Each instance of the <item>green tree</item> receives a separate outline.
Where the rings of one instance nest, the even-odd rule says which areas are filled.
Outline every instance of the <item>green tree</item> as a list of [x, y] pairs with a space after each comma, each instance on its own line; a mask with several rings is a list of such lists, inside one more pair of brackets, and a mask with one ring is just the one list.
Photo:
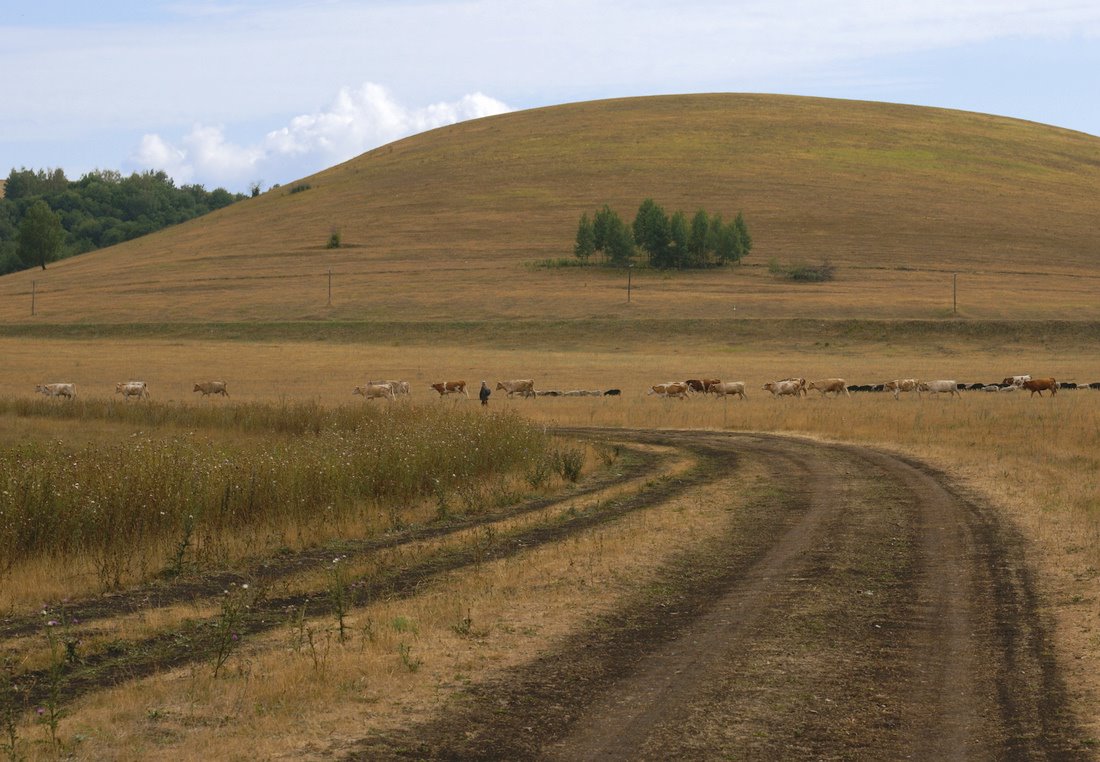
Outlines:
[[595, 243], [595, 236], [593, 225], [588, 216], [587, 213], [583, 213], [579, 223], [575, 241], [574, 252], [575, 256], [583, 261], [587, 261], [596, 250]]
[[673, 266], [671, 249], [672, 235], [669, 218], [662, 207], [651, 198], [645, 200], [640, 206], [633, 223], [633, 235], [635, 243], [648, 253], [651, 265], [658, 268], [665, 268]]
[[635, 251], [635, 241], [629, 226], [625, 224], [616, 213], [610, 220], [606, 250], [608, 258], [613, 265], [624, 266], [631, 264]]
[[606, 251], [611, 237], [611, 230], [622, 222], [619, 217], [608, 205], [604, 205], [601, 209], [596, 212], [593, 223], [594, 247], [596, 251]]
[[686, 217], [682, 211], [676, 211], [669, 220], [669, 231], [670, 235], [669, 248], [669, 254], [672, 267], [681, 268], [688, 266], [692, 266], [689, 261], [688, 253], [689, 231]]
[[705, 210], [700, 209], [692, 218], [687, 245], [687, 267], [706, 267], [709, 263], [709, 254], [712, 249], [708, 244], [710, 233], [710, 221], [709, 216]]
[[717, 259], [723, 263], [739, 262], [744, 253], [735, 222], [731, 222], [727, 225], [720, 224], [715, 231], [715, 254]]
[[52, 211], [45, 201], [39, 200], [33, 203], [24, 216], [19, 229], [19, 258], [32, 266], [39, 265], [45, 271], [47, 262], [54, 260], [60, 249], [65, 233], [58, 215]]
[[739, 243], [740, 253], [737, 260], [746, 255], [751, 251], [753, 245], [753, 241], [743, 217], [743, 213], [739, 212], [734, 222]]

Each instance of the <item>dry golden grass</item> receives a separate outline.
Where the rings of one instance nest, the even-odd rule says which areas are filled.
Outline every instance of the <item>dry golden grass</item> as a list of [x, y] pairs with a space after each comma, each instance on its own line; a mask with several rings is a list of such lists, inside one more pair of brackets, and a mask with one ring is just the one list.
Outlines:
[[[1014, 345], [995, 333], [964, 341], [957, 336], [926, 336], [899, 345], [838, 337], [794, 343], [759, 339], [734, 348], [701, 341], [623, 341], [618, 349], [529, 350], [437, 346], [427, 353], [421, 347], [291, 342], [261, 343], [139, 339], [118, 341], [48, 339], [48, 352], [23, 340], [0, 340], [8, 362], [0, 370], [0, 393], [30, 396], [28, 365], [51, 378], [67, 366], [87, 375], [63, 374], [86, 394], [108, 394], [127, 359], [137, 357], [155, 395], [189, 405], [228, 404], [187, 397], [192, 378], [224, 356], [233, 400], [310, 397], [326, 404], [378, 404], [349, 399], [351, 386], [370, 375], [414, 380], [414, 404], [467, 406], [477, 402], [437, 400], [426, 384], [434, 378], [465, 376], [469, 379], [533, 376], [539, 388], [622, 388], [623, 398], [491, 399], [492, 409], [515, 408], [546, 424], [782, 431], [821, 439], [867, 443], [912, 454], [941, 467], [994, 504], [1029, 537], [1042, 585], [1058, 624], [1054, 634], [1073, 694], [1082, 708], [1099, 695], [1100, 641], [1093, 624], [1100, 592], [1100, 508], [1096, 491], [1100, 464], [1100, 391], [1063, 391], [1054, 400], [1017, 393], [966, 393], [962, 399], [858, 394], [849, 399], [773, 399], [759, 388], [764, 381], [794, 375], [847, 378], [849, 382], [872, 383], [896, 377], [953, 378], [962, 381], [995, 381], [1008, 374], [1027, 371], [1080, 382], [1100, 380], [1100, 354], [1068, 351], [1064, 340]], [[268, 656], [271, 643], [257, 642], [247, 670], [226, 681], [212, 681], [200, 670], [180, 672], [87, 700], [65, 723], [64, 734], [84, 736], [96, 751], [118, 748], [120, 759], [211, 748], [231, 737], [244, 746], [260, 737], [273, 753], [309, 754], [316, 739], [357, 735], [365, 714], [383, 724], [421, 716], [452, 689], [543, 648], [578, 620], [538, 613], [544, 586], [514, 580], [493, 593], [503, 596], [493, 609], [474, 593], [438, 592], [444, 602], [416, 599], [355, 616], [360, 627], [406, 617], [418, 622], [418, 639], [404, 642], [425, 665], [414, 674], [404, 667], [396, 651], [400, 633], [386, 633], [375, 645], [359, 636], [355, 649], [335, 648], [321, 623], [313, 623], [332, 667], [320, 681], [312, 657], [300, 649], [292, 659]], [[647, 384], [705, 374], [748, 383], [749, 400], [666, 400], [644, 396]], [[660, 549], [675, 536], [659, 533], [646, 540], [631, 534], [619, 543], [602, 534], [591, 562], [617, 569], [618, 556], [647, 541]], [[465, 606], [503, 650], [487, 657], [450, 631]], [[307, 718], [286, 735], [286, 715], [297, 712]], [[574, 543], [538, 552], [570, 558]], [[565, 591], [577, 601], [594, 595], [589, 587]], [[18, 419], [19, 436], [35, 436], [35, 426]], [[121, 739], [117, 748], [101, 738], [107, 727]], [[1100, 722], [1085, 716], [1093, 735], [1100, 733]], [[59, 433], [48, 426], [37, 433], [51, 438]], [[110, 439], [110, 427], [89, 436]]]
[[[956, 111], [810, 98], [728, 94], [655, 97], [573, 104], [471, 121], [402, 140], [305, 179], [312, 188], [299, 194], [282, 187], [205, 217], [127, 244], [0, 279], [0, 318], [5, 324], [327, 320], [418, 321], [540, 316], [550, 318], [702, 316], [765, 318], [792, 314], [830, 317], [939, 318], [952, 315], [951, 273], [959, 272], [959, 314], [971, 318], [1100, 319], [1095, 287], [1100, 270], [1092, 231], [1100, 209], [1100, 138], [1032, 123]], [[746, 215], [756, 244], [744, 267], [721, 272], [685, 274], [636, 273], [638, 290], [627, 306], [622, 272], [532, 269], [524, 263], [570, 256], [578, 218], [607, 203], [629, 221], [647, 196], [674, 210]], [[772, 257], [784, 263], [830, 261], [839, 268], [836, 282], [822, 286], [795, 286], [769, 277], [765, 266]], [[346, 248], [323, 249], [333, 226], [340, 227]], [[37, 281], [36, 317], [30, 315], [31, 281]], [[334, 271], [330, 306], [327, 271]]]
[[[176, 671], [82, 700], [63, 722], [62, 737], [81, 736], [78, 753], [99, 759], [169, 759], [206, 757], [321, 758], [371, 730], [395, 729], [427, 717], [457, 690], [531, 659], [565, 635], [582, 629], [626, 592], [651, 582], [658, 564], [702, 539], [719, 533], [738, 506], [729, 499], [730, 484], [712, 484], [689, 492], [668, 505], [643, 511], [560, 544], [537, 548], [511, 558], [454, 573], [408, 600], [376, 603], [353, 612], [347, 643], [339, 643], [333, 621], [306, 619], [252, 640], [233, 660], [228, 678], [213, 680], [206, 665]], [[736, 485], [742, 500], [748, 500], [757, 474], [743, 474]]]
[[[231, 405], [241, 401], [316, 400], [327, 406], [369, 404], [350, 392], [369, 377], [412, 381], [413, 404], [470, 405], [434, 397], [433, 380], [534, 377], [539, 389], [621, 388], [623, 398], [510, 400], [494, 394], [491, 408], [511, 407], [548, 424], [776, 431], [899, 449], [941, 467], [997, 506], [1028, 538], [1052, 616], [1061, 664], [1090, 733], [1100, 738], [1100, 719], [1089, 710], [1100, 696], [1099, 568], [1100, 391], [1063, 391], [1054, 400], [972, 392], [955, 399], [862, 395], [834, 400], [772, 400], [759, 389], [762, 382], [795, 375], [872, 383], [907, 376], [989, 382], [1024, 371], [1079, 382], [1100, 381], [1100, 267], [1093, 230], [1100, 213], [1100, 139], [1031, 123], [934, 109], [787, 97], [716, 95], [621, 100], [544, 109], [464, 123], [389, 145], [308, 179], [311, 190], [289, 195], [287, 187], [148, 238], [0, 280], [0, 396], [30, 397], [37, 382], [72, 381], [82, 396], [111, 397], [118, 380], [145, 379], [155, 399], [185, 405]], [[579, 626], [622, 590], [624, 568], [639, 579], [684, 541], [685, 520], [705, 531], [724, 495], [681, 501], [674, 521], [652, 511], [553, 548], [460, 574], [413, 599], [355, 612], [361, 634], [370, 620], [376, 635], [336, 648], [325, 622], [311, 622], [327, 660], [323, 671], [301, 645], [260, 638], [229, 680], [212, 681], [203, 668], [153, 678], [80, 702], [62, 729], [96, 759], [202, 756], [305, 756], [324, 753], [329, 741], [424, 715], [453, 689], [527, 657]], [[608, 202], [628, 220], [646, 196], [673, 210], [745, 213], [757, 245], [743, 267], [700, 273], [635, 272], [628, 304], [623, 273], [593, 268], [532, 269], [531, 261], [570, 256], [578, 216]], [[74, 427], [50, 420], [0, 419], [0, 443], [42, 438], [107, 444], [135, 434], [134, 426], [111, 423]], [[747, 381], [749, 400], [671, 402], [643, 395], [650, 383], [701, 376]], [[770, 257], [785, 263], [831, 261], [839, 270], [831, 284], [794, 285], [767, 274]], [[397, 656], [401, 616], [418, 625], [411, 655], [424, 663], [412, 673]], [[198, 399], [193, 382], [226, 379], [232, 399]], [[332, 252], [321, 247], [337, 225], [347, 246]], [[453, 632], [467, 610], [475, 638]], [[951, 298], [954, 273], [958, 273], [958, 316]], [[585, 584], [563, 573], [581, 567]], [[32, 279], [38, 315], [29, 315]]]

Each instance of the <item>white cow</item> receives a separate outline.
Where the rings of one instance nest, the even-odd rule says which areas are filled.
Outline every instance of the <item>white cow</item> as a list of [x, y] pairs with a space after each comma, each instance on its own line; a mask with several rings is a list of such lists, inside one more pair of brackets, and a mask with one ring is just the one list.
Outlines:
[[514, 380], [507, 380], [498, 382], [496, 389], [506, 391], [508, 397], [512, 397], [514, 394], [518, 393], [525, 397], [536, 397], [533, 379], [516, 379]]
[[772, 393], [773, 397], [786, 396], [798, 396], [800, 399], [805, 393], [806, 382], [804, 378], [791, 378], [783, 380], [765, 383], [761, 388]]
[[379, 398], [383, 398], [395, 400], [396, 396], [394, 391], [391, 385], [387, 383], [381, 384], [368, 383], [362, 386], [356, 386], [353, 391], [353, 395], [358, 394], [363, 396], [368, 400]]
[[931, 394], [944, 393], [961, 397], [961, 395], [958, 390], [958, 386], [956, 380], [934, 380], [932, 381], [919, 381], [917, 390], [919, 397], [921, 392], [930, 392]]
[[228, 398], [227, 385], [226, 381], [207, 381], [205, 382], [198, 382], [194, 384], [193, 392], [201, 392], [203, 397], [213, 394], [220, 394]]
[[150, 396], [148, 390], [146, 382], [140, 381], [129, 381], [127, 382], [120, 382], [116, 384], [116, 393], [123, 395], [124, 400], [128, 400], [132, 397], [136, 397], [139, 399], [146, 399]]
[[65, 397], [69, 399], [75, 398], [75, 385], [71, 383], [49, 383], [47, 384], [40, 384], [36, 385], [35, 392], [43, 394], [48, 397]]
[[411, 386], [408, 381], [386, 380], [372, 380], [367, 382], [370, 385], [388, 385], [393, 389], [395, 396], [409, 396], [411, 391]]
[[746, 399], [745, 389], [746, 387], [745, 382], [740, 381], [722, 382], [720, 381], [715, 383], [711, 383], [707, 389], [708, 393], [712, 393], [719, 397], [731, 396], [735, 395], [742, 399]]

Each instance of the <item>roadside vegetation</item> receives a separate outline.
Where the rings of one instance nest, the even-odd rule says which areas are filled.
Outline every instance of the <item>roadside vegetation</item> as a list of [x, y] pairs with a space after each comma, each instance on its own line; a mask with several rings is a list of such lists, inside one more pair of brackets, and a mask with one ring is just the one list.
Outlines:
[[537, 483], [540, 488], [564, 472], [562, 448], [513, 412], [487, 413], [412, 406], [323, 408], [315, 403], [245, 403], [206, 409], [160, 404], [121, 404], [108, 400], [79, 400], [65, 407], [42, 401], [4, 401], [0, 415], [9, 419], [62, 418], [70, 428], [109, 422], [139, 427], [120, 441], [77, 444], [38, 438], [0, 447], [0, 555], [6, 590], [0, 605], [7, 606], [22, 596], [21, 571], [45, 566], [65, 568], [70, 591], [115, 589], [163, 574], [228, 567], [247, 557], [348, 536], [362, 537], [402, 528], [411, 523], [480, 511], [515, 498], [527, 487], [527, 473], [546, 473]]

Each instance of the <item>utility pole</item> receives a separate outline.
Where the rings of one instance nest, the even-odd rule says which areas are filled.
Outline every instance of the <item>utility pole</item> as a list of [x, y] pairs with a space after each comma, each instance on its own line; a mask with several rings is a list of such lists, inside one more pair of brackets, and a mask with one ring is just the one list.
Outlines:
[[957, 316], [957, 273], [953, 273], [953, 314]]
[[630, 264], [628, 266], [628, 298], [627, 300], [629, 304], [631, 300], [632, 271], [634, 265]]
[[32, 291], [31, 314], [34, 317], [36, 313], [35, 305], [36, 291], [36, 281], [32, 279]]
[[333, 273], [331, 267], [328, 271], [328, 306], [331, 306], [332, 296], [332, 277]]

